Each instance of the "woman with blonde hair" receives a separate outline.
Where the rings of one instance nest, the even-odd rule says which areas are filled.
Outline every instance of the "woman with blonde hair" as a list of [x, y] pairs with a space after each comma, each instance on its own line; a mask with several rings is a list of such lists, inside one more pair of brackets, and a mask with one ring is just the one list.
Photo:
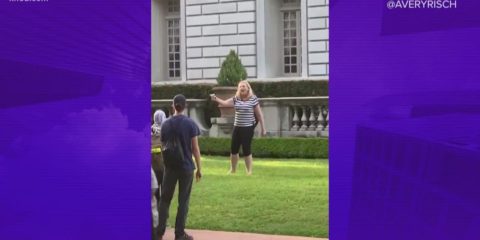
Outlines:
[[214, 95], [210, 96], [212, 100], [217, 102], [221, 107], [234, 107], [235, 111], [235, 115], [234, 126], [232, 134], [231, 149], [230, 159], [231, 161], [231, 167], [229, 173], [235, 173], [236, 171], [239, 155], [240, 146], [242, 146], [243, 154], [245, 158], [246, 171], [248, 175], [252, 175], [252, 162], [253, 162], [251, 150], [251, 144], [257, 119], [260, 124], [261, 130], [261, 135], [265, 135], [266, 133], [263, 116], [257, 97], [255, 96], [249, 83], [245, 80], [239, 82], [236, 94], [231, 98], [224, 100], [218, 98]]

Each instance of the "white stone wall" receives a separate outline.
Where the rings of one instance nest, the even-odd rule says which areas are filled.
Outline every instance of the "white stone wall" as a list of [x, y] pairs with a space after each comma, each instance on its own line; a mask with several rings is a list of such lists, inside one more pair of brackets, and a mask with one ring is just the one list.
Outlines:
[[[230, 49], [237, 51], [246, 67], [249, 80], [258, 78], [262, 80], [308, 78], [319, 79], [328, 78], [329, 54], [329, 0], [301, 0], [302, 32], [302, 75], [297, 77], [283, 77], [281, 50], [282, 40], [281, 27], [276, 25], [281, 23], [280, 10], [281, 0], [178, 0], [181, 4], [181, 27], [182, 73], [181, 80], [169, 81], [167, 82], [183, 82], [194, 83], [200, 80], [206, 80], [213, 83], [217, 76], [222, 62]], [[152, 0], [152, 82], [166, 82], [167, 65], [165, 29], [164, 17], [165, 13], [164, 0]]]
[[257, 74], [256, 66], [256, 47], [255, 0], [185, 0], [186, 44], [186, 66], [187, 72], [186, 76], [188, 81], [203, 79], [216, 79], [222, 62], [227, 54], [232, 49], [239, 53], [242, 62], [246, 68], [249, 78], [255, 78]]
[[309, 76], [324, 76], [328, 75], [329, 57], [329, 8], [329, 0], [307, 0], [307, 18], [308, 54], [308, 70]]

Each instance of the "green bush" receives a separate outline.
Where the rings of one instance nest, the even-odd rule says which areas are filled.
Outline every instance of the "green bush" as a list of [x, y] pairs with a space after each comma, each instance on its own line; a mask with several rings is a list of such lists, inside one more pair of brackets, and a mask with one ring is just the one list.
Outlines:
[[[328, 96], [328, 81], [320, 81], [306, 80], [304, 81], [295, 81], [273, 82], [250, 82], [251, 85], [256, 95], [261, 98], [264, 97], [295, 97], [318, 96]], [[184, 84], [182, 85], [170, 85], [152, 86], [152, 99], [172, 99], [176, 94], [183, 93], [187, 98], [196, 99], [209, 99], [209, 94], [212, 93], [213, 84]]]
[[174, 96], [181, 93], [188, 99], [207, 99], [209, 94], [212, 93], [211, 90], [214, 85], [210, 84], [194, 84], [196, 85], [190, 84], [179, 84], [177, 85], [168, 85], [152, 86], [152, 99], [173, 99]]
[[[208, 128], [212, 126], [211, 119], [211, 118], [220, 117], [220, 111], [217, 104], [214, 102], [209, 98], [207, 98], [206, 104], [202, 108], [205, 114], [204, 115], [204, 120]], [[168, 118], [169, 116], [169, 107], [158, 108], [152, 106], [151, 109], [151, 124], [153, 124], [153, 116], [155, 111], [159, 109], [163, 110], [166, 114]], [[168, 96], [175, 93], [172, 88], [171, 88], [164, 92], [169, 94]], [[159, 99], [170, 99], [168, 98], [156, 98]], [[171, 97], [173, 100], [173, 98], [176, 94]], [[190, 90], [195, 88], [188, 88]], [[195, 97], [191, 97], [193, 99], [195, 99]], [[188, 95], [187, 98], [190, 98]], [[187, 88], [183, 88], [183, 89], [187, 89]], [[201, 99], [203, 98], [198, 98]]]
[[[328, 158], [328, 139], [322, 138], [254, 138], [252, 145], [252, 152], [254, 157], [277, 158]], [[200, 150], [202, 154], [228, 156], [230, 155], [230, 150], [231, 138], [215, 138], [203, 137], [199, 139]]]
[[252, 88], [257, 96], [261, 98], [272, 97], [294, 97], [317, 96], [328, 96], [328, 81], [319, 81], [305, 80], [303, 81], [293, 81], [271, 82], [250, 82]]
[[219, 73], [217, 79], [218, 84], [221, 86], [237, 86], [240, 81], [247, 78], [247, 72], [240, 59], [234, 50], [230, 50], [230, 51], [226, 58], [223, 62]]

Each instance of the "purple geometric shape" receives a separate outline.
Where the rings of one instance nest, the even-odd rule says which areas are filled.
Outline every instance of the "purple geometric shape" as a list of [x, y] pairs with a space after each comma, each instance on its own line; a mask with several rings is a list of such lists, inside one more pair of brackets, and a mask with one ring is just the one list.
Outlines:
[[[471, 92], [456, 92], [452, 100], [455, 104], [444, 106], [440, 104], [426, 106], [421, 104], [446, 96], [442, 93], [429, 93], [410, 96], [410, 101], [402, 102], [403, 106], [411, 104], [411, 112], [400, 116], [396, 119], [392, 116], [386, 118], [379, 116], [379, 110], [374, 117], [359, 124], [357, 130], [352, 196], [348, 239], [354, 239], [358, 236], [368, 236], [372, 239], [446, 239], [454, 237], [458, 239], [472, 239], [470, 222], [480, 217], [480, 190], [474, 183], [480, 182], [478, 171], [480, 166], [480, 103], [471, 104], [468, 97]], [[400, 96], [388, 96], [376, 101], [385, 114], [391, 114], [387, 109], [388, 102], [398, 102]], [[470, 97], [479, 96], [478, 91]]]
[[147, 239], [150, 235], [150, 138], [148, 129], [150, 124], [150, 1], [119, 0], [102, 2], [86, 1], [10, 2], [0, 0], [0, 99], [0, 239]]
[[[475, 27], [480, 27], [480, 16], [478, 13], [478, 9], [480, 9], [480, 2], [475, 0], [448, 0], [453, 3], [456, 3], [457, 7], [439, 9], [419, 8], [412, 9], [400, 8], [391, 9], [387, 8], [387, 2], [392, 2], [393, 1], [382, 1], [383, 6], [383, 13], [381, 35], [390, 35], [416, 33], [452, 29]], [[404, 3], [409, 2], [416, 2], [413, 0], [392, 0], [395, 2], [399, 1]], [[432, 0], [416, 0], [419, 2], [437, 2]]]
[[2, 73], [0, 76], [0, 93], [1, 99], [0, 104], [0, 108], [4, 108], [54, 101], [97, 95], [101, 90], [103, 82], [103, 77], [93, 75], [69, 70], [61, 69], [54, 67], [37, 65], [0, 59], [0, 70]]

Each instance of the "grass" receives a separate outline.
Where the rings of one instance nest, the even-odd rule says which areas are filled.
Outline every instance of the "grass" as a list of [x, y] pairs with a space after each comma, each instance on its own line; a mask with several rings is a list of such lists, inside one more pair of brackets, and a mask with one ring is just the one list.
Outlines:
[[[243, 163], [239, 164], [238, 172], [234, 175], [226, 175], [229, 168], [229, 161], [227, 157], [202, 156], [203, 177], [201, 182], [194, 184], [190, 201], [189, 215], [187, 221], [187, 228], [273, 234], [318, 237], [328, 237], [328, 160], [319, 160], [291, 159], [286, 160], [270, 159], [254, 159], [253, 176], [246, 176]], [[174, 226], [177, 204], [176, 196], [171, 203], [169, 225]]]

